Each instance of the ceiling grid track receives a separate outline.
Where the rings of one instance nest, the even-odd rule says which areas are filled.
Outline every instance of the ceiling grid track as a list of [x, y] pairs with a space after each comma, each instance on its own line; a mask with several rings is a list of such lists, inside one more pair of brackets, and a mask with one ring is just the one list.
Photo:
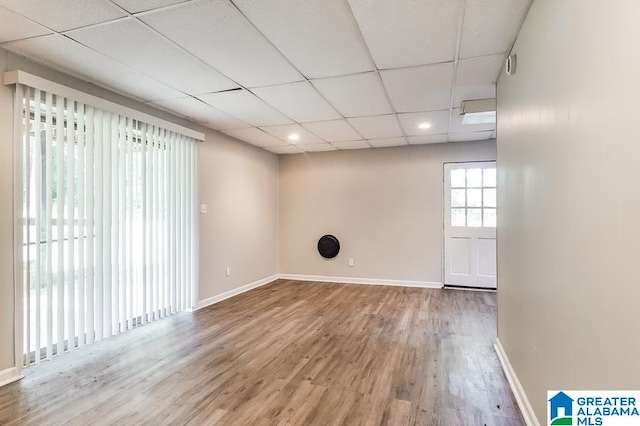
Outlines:
[[400, 124], [397, 113], [387, 89], [380, 75], [380, 70], [377, 65], [374, 58], [369, 45], [365, 37], [361, 27], [356, 18], [350, 1], [347, 0], [347, 3], [351, 12], [351, 15], [355, 22], [359, 30], [359, 34], [364, 44], [367, 48], [370, 57], [374, 67], [374, 72], [377, 80], [380, 84], [383, 89], [386, 99], [393, 112], [393, 115], [395, 119], [397, 124], [402, 131], [402, 136], [408, 145], [407, 135], [405, 131]]
[[[33, 0], [0, 0], [0, 47], [38, 63], [257, 146], [278, 153], [301, 152], [481, 140], [495, 137], [495, 123], [465, 124], [457, 113], [461, 101], [495, 97], [496, 80], [531, 4], [531, 0], [493, 0], [487, 3], [464, 0], [403, 0], [392, 3], [363, 0], [145, 0], [63, 0], [55, 4]], [[293, 141], [292, 132], [300, 132], [299, 140]]]
[[462, 40], [462, 34], [464, 23], [464, 18], [466, 10], [466, 6], [467, 0], [463, 0], [463, 5], [459, 21], [458, 28], [455, 53], [453, 64], [453, 68], [452, 83], [450, 97], [449, 118], [447, 128], [447, 135], [449, 135], [451, 130], [451, 123], [453, 118], [454, 102], [454, 97], [455, 93], [459, 58]]

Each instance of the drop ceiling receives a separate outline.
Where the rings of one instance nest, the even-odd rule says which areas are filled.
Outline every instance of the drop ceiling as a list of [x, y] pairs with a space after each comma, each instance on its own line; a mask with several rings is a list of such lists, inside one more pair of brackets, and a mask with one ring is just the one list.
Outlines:
[[279, 154], [495, 139], [495, 124], [463, 125], [458, 112], [463, 100], [494, 98], [497, 77], [531, 0], [118, 0], [0, 0], [0, 47], [82, 79], [191, 120], [245, 142]]

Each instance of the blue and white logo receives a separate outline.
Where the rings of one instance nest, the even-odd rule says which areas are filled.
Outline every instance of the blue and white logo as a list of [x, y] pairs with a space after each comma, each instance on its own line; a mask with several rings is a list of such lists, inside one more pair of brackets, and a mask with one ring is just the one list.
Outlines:
[[547, 391], [547, 425], [598, 426], [621, 426], [640, 425], [640, 391], [556, 391]]
[[560, 391], [551, 398], [549, 399], [550, 409], [549, 408], [550, 418], [549, 420], [551, 425], [573, 425], [573, 404], [574, 400], [564, 392]]

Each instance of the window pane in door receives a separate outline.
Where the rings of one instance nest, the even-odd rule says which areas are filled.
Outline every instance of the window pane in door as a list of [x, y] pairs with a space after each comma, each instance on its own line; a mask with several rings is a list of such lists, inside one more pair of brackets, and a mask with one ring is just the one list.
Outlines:
[[470, 207], [481, 207], [482, 205], [482, 190], [480, 189], [468, 189], [467, 192], [467, 206]]
[[451, 209], [451, 226], [458, 227], [464, 227], [466, 224], [466, 218], [465, 209], [463, 209], [455, 208]]
[[468, 169], [467, 172], [467, 187], [478, 187], [476, 188], [482, 187], [482, 169]]
[[496, 169], [494, 168], [489, 168], [483, 170], [484, 177], [483, 186], [486, 187], [496, 187]]
[[496, 227], [497, 223], [496, 213], [496, 209], [492, 209], [486, 208], [484, 209], [483, 210], [483, 226], [486, 227]]
[[464, 189], [452, 189], [451, 192], [451, 206], [454, 207], [465, 207], [465, 200], [466, 198]]
[[451, 187], [456, 188], [462, 188], [466, 186], [465, 177], [465, 170], [463, 169], [454, 169], [456, 170], [451, 170]]
[[476, 208], [470, 208], [472, 209], [467, 209], [467, 226], [470, 227], [482, 227], [482, 209]]
[[484, 189], [483, 192], [483, 206], [486, 207], [496, 207], [496, 189], [492, 188], [490, 189]]

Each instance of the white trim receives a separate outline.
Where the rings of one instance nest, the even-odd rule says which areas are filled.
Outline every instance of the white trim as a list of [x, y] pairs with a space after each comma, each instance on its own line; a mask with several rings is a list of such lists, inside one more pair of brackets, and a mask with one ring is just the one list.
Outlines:
[[536, 416], [524, 390], [511, 365], [499, 339], [496, 339], [496, 343], [494, 346], [506, 377], [520, 409], [527, 426], [540, 426]]
[[188, 128], [124, 106], [83, 92], [45, 79], [19, 70], [4, 72], [3, 81], [4, 85], [22, 84], [81, 102], [105, 110], [130, 117], [131, 118], [191, 137], [201, 141], [205, 139], [205, 134]]
[[279, 278], [284, 279], [302, 281], [329, 282], [333, 283], [352, 284], [380, 285], [425, 288], [442, 288], [443, 284], [439, 282], [415, 281], [399, 280], [375, 279], [369, 278], [345, 277], [325, 276], [302, 275], [292, 274], [280, 274]]
[[378, 285], [425, 288], [443, 288], [442, 283], [436, 282], [407, 281], [403, 280], [390, 280], [363, 278], [320, 276], [302, 275], [290, 274], [276, 274], [265, 278], [197, 302], [192, 311], [196, 311], [203, 308], [217, 303], [243, 293], [270, 283], [278, 279], [282, 279], [302, 281], [309, 281], [348, 284], [355, 284]]
[[17, 367], [12, 367], [7, 369], [0, 371], [0, 387], [21, 379], [25, 376]]
[[253, 289], [257, 288], [270, 283], [278, 279], [280, 277], [276, 274], [266, 278], [259, 280], [253, 282], [243, 286], [230, 290], [209, 298], [202, 300], [198, 301], [196, 305], [193, 310], [196, 311], [203, 308], [217, 303]]

